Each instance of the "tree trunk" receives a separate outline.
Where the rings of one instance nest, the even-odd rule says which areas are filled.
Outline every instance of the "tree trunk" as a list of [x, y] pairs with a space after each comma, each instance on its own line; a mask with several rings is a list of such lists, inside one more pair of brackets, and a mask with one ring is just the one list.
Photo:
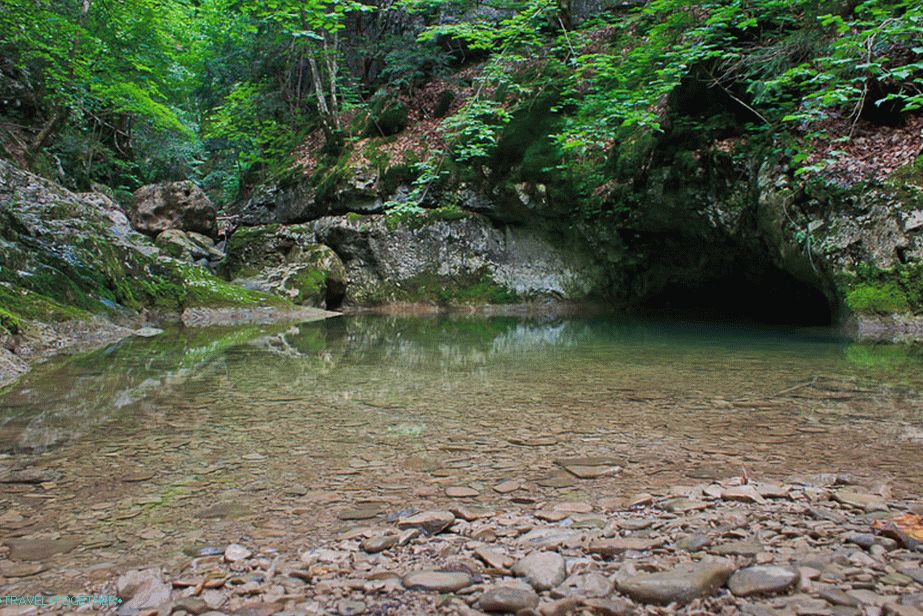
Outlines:
[[[30, 156], [34, 158], [44, 146], [57, 129], [61, 122], [68, 114], [66, 106], [58, 104], [55, 108], [51, 116], [41, 129], [32, 142]], [[69, 66], [66, 84], [70, 86], [74, 78], [76, 57], [80, 46], [80, 35], [91, 7], [91, 0], [83, 0], [81, 12], [78, 22], [78, 28], [75, 34], [69, 54]]]

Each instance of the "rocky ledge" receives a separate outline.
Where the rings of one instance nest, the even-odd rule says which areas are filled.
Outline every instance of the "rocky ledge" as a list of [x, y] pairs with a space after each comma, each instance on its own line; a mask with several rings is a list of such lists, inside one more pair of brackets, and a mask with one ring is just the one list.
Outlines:
[[666, 490], [658, 497], [642, 493], [626, 499], [602, 497], [592, 502], [523, 502], [523, 511], [492, 512], [463, 504], [472, 493], [463, 486], [447, 488], [445, 501], [457, 504], [440, 510], [404, 510], [370, 521], [322, 545], [273, 547], [249, 537], [236, 537], [230, 545], [208, 548], [176, 570], [165, 572], [153, 567], [131, 571], [92, 591], [121, 597], [120, 615], [221, 614], [454, 614], [509, 613], [546, 616], [570, 614], [747, 614], [753, 616], [822, 616], [919, 615], [923, 606], [923, 502], [893, 500], [886, 486], [854, 486], [848, 476], [823, 475], [784, 483], [753, 482], [743, 478]]

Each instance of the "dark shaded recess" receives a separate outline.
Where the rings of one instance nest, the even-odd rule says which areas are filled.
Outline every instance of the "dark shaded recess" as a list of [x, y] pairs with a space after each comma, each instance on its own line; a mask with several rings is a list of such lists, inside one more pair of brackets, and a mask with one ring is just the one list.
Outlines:
[[[873, 80], [869, 80], [867, 92], [860, 116], [864, 120], [876, 125], [894, 127], [901, 126], [908, 115], [903, 113], [903, 102], [898, 99], [887, 101], [882, 100], [888, 95], [899, 91], [899, 84], [886, 84]], [[879, 105], [878, 101], [882, 101]]]
[[345, 299], [346, 291], [346, 285], [341, 282], [328, 279], [326, 284], [325, 301], [325, 308], [328, 310], [337, 310], [341, 308]]
[[697, 127], [697, 138], [711, 139], [728, 137], [741, 134], [746, 124], [760, 124], [764, 121], [745, 104], [750, 96], [744, 92], [735, 92], [717, 85], [714, 78], [703, 68], [696, 71], [696, 75], [685, 78], [670, 96], [670, 116], [676, 118], [689, 118], [702, 124]]
[[718, 243], [700, 241], [697, 246], [687, 242], [675, 243], [668, 240], [661, 245], [660, 256], [647, 264], [647, 272], [642, 275], [650, 281], [640, 295], [635, 309], [642, 314], [662, 317], [787, 325], [821, 326], [833, 324], [833, 312], [830, 302], [822, 291], [778, 268], [765, 257]]
[[832, 321], [830, 308], [826, 298], [820, 291], [773, 267], [757, 277], [733, 273], [721, 278], [683, 283], [673, 283], [644, 301], [641, 311], [647, 314], [680, 318], [766, 323], [776, 325], [796, 325], [817, 326], [830, 325]]

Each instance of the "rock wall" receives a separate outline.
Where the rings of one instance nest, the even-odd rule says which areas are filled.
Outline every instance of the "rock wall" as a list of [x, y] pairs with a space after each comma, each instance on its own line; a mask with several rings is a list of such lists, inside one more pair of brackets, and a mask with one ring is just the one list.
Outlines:
[[116, 323], [136, 325], [142, 321], [141, 313], [178, 314], [189, 307], [283, 306], [285, 300], [230, 285], [204, 269], [167, 256], [145, 236], [133, 229], [123, 209], [101, 193], [78, 194], [0, 160], [0, 349], [0, 385], [23, 372], [28, 360], [55, 350], [106, 341], [131, 333]]
[[[342, 262], [345, 272], [345, 301], [356, 306], [397, 302], [433, 302], [449, 304], [480, 303], [510, 303], [543, 299], [581, 300], [601, 294], [605, 288], [606, 272], [584, 249], [558, 245], [534, 230], [496, 226], [483, 216], [471, 214], [452, 220], [442, 220], [436, 215], [412, 222], [397, 223], [381, 215], [327, 216], [303, 225], [289, 226], [273, 225], [242, 229], [229, 240], [226, 270], [233, 281], [255, 288], [269, 288], [278, 272], [310, 260], [310, 248], [319, 244], [331, 248]], [[326, 276], [338, 266], [329, 264], [319, 268]]]

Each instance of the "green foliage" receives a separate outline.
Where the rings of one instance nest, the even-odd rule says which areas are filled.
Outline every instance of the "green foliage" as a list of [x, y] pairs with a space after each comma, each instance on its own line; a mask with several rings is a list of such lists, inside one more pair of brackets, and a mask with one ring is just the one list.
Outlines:
[[864, 314], [888, 314], [909, 312], [910, 306], [905, 295], [897, 285], [889, 282], [880, 285], [862, 284], [857, 286], [848, 293], [845, 300], [848, 307], [854, 312]]
[[867, 266], [860, 268], [854, 279], [841, 281], [847, 307], [854, 312], [868, 314], [923, 313], [923, 267], [918, 264], [903, 264], [890, 269], [882, 270]]
[[267, 84], [245, 82], [236, 84], [225, 98], [223, 104], [214, 109], [204, 126], [203, 138], [211, 140], [219, 140], [223, 146], [236, 153], [236, 183], [225, 182], [224, 188], [229, 198], [235, 196], [243, 179], [251, 170], [264, 167], [278, 171], [285, 168], [290, 162], [290, 154], [299, 141], [301, 133], [289, 129], [274, 118], [272, 113], [268, 112], [268, 100], [273, 100]]
[[9, 59], [10, 71], [0, 75], [2, 89], [17, 93], [15, 101], [7, 99], [0, 111], [21, 121], [39, 121], [31, 155], [35, 160], [47, 153], [43, 148], [69, 127], [78, 127], [84, 148], [58, 148], [56, 160], [70, 178], [82, 178], [82, 187], [97, 179], [113, 184], [138, 176], [144, 166], [138, 163], [149, 152], [132, 149], [132, 136], [152, 132], [167, 134], [176, 141], [193, 139], [191, 124], [180, 106], [189, 91], [188, 74], [181, 66], [188, 31], [184, 26], [193, 12], [186, 0], [158, 2], [151, 0], [98, 0], [83, 2], [50, 2], [46, 0], [1, 0], [0, 5], [0, 55]]
[[4, 333], [11, 334], [16, 334], [22, 331], [23, 327], [22, 319], [10, 312], [0, 307], [0, 334]]

